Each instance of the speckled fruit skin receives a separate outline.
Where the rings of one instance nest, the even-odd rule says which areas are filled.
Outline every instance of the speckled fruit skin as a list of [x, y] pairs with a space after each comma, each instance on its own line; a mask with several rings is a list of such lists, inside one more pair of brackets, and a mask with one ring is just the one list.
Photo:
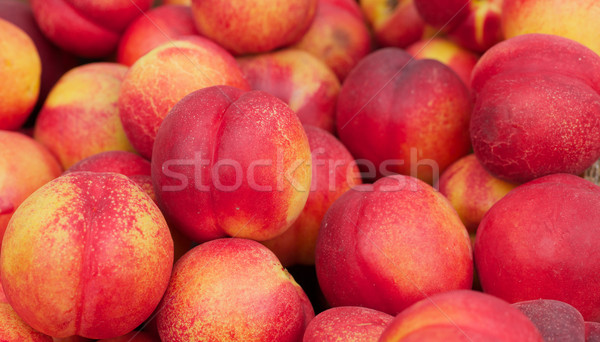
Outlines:
[[[54, 45], [43, 35], [34, 19], [33, 12], [29, 3], [17, 0], [0, 0], [0, 18], [7, 20], [22, 29], [33, 41], [39, 54], [41, 62], [41, 78], [39, 94], [35, 110], [39, 109], [44, 102], [49, 92], [54, 85], [63, 74], [77, 65], [77, 61], [74, 56], [60, 49]], [[4, 55], [7, 51], [2, 49]], [[34, 70], [30, 66], [29, 70]], [[8, 82], [5, 78], [3, 82]]]
[[321, 61], [307, 52], [295, 49], [284, 49], [276, 52], [241, 58], [237, 60], [244, 74], [252, 89], [265, 91], [279, 98], [288, 104], [293, 111], [297, 114], [302, 124], [317, 126], [330, 132], [334, 131], [334, 123], [335, 109], [340, 88], [340, 83], [337, 77], [329, 67]]
[[354, 0], [319, 0], [315, 17], [309, 29], [300, 41], [292, 47], [307, 51], [327, 64], [336, 74], [341, 82], [343, 81], [352, 68], [365, 56], [371, 51], [371, 37], [360, 9]]
[[55, 44], [65, 50], [82, 57], [93, 58], [103, 57], [111, 53], [117, 46], [120, 35], [130, 22], [151, 7], [152, 0], [109, 0], [105, 1], [67, 0], [31, 0], [31, 4], [35, 18], [43, 33]]
[[[64, 172], [66, 173], [86, 171], [93, 172], [115, 172], [127, 176], [145, 191], [150, 198], [156, 203], [156, 194], [152, 183], [151, 170], [151, 165], [149, 161], [138, 155], [130, 152], [122, 151], [109, 151], [94, 155], [83, 160], [74, 165]], [[174, 243], [174, 260], [176, 261], [191, 248], [192, 242], [178, 230], [170, 228], [171, 235]]]
[[115, 150], [134, 151], [126, 135], [120, 119], [117, 103], [121, 86], [127, 70], [125, 66], [114, 63], [91, 63], [73, 69], [65, 74], [53, 88], [40, 112], [35, 125], [34, 138], [43, 144], [55, 155], [62, 165], [66, 169], [82, 159], [101, 152]]
[[41, 63], [39, 55], [33, 42], [25, 32], [10, 22], [0, 18], [0, 63], [2, 67], [0, 71], [0, 107], [0, 130], [14, 130], [19, 128], [26, 120], [38, 99], [41, 73]]
[[595, 242], [600, 238], [600, 188], [592, 183], [573, 175], [558, 174], [541, 178], [518, 187], [494, 205], [486, 215], [478, 228], [475, 246], [475, 259], [481, 284], [485, 292], [513, 302], [543, 298], [563, 301], [577, 308], [587, 321], [600, 321], [600, 292], [597, 287], [600, 282], [600, 253]]
[[14, 214], [5, 233], [0, 258], [0, 278], [8, 301], [23, 320], [37, 330], [54, 337], [67, 337], [75, 335], [94, 339], [116, 337], [131, 331], [152, 313], [167, 287], [173, 263], [173, 244], [167, 225], [158, 208], [142, 190], [125, 176], [111, 173], [76, 172], [58, 178], [42, 187], [24, 201]]
[[502, 0], [487, 0], [479, 1], [457, 0], [415, 0], [415, 4], [421, 17], [429, 24], [447, 34], [453, 40], [463, 47], [476, 52], [483, 52], [499, 42], [503, 39], [501, 24]]
[[[357, 159], [367, 159], [377, 167], [378, 176], [382, 175], [381, 168], [383, 163], [394, 162], [385, 167], [388, 173], [410, 174], [429, 183], [434, 181], [435, 175], [434, 168], [417, 162], [427, 159], [432, 160], [441, 173], [452, 163], [469, 152], [470, 146], [468, 130], [471, 106], [468, 90], [455, 73], [438, 61], [428, 60], [414, 61], [408, 53], [396, 48], [385, 48], [377, 51], [364, 58], [349, 75], [342, 86], [338, 100], [336, 121], [337, 133], [344, 144]], [[414, 167], [419, 173], [412, 172]], [[415, 148], [417, 153], [411, 153]]]
[[476, 101], [471, 120], [471, 135], [474, 152], [485, 168], [499, 178], [518, 183], [523, 183], [548, 174], [561, 173], [580, 174], [600, 157], [600, 118], [597, 114], [600, 110], [600, 57], [580, 44], [561, 37], [535, 34], [510, 39], [489, 50], [481, 59], [473, 71], [472, 88], [476, 95]]
[[542, 337], [532, 322], [521, 312], [504, 301], [489, 295], [469, 290], [461, 290], [438, 294], [422, 300], [407, 309], [397, 316], [388, 326], [380, 337], [379, 342], [404, 342], [431, 341], [468, 342], [504, 341], [543, 342]]
[[282, 234], [270, 240], [264, 241], [265, 245], [275, 253], [285, 267], [296, 264], [315, 265], [315, 247], [321, 223], [328, 209], [340, 196], [351, 188], [362, 183], [358, 168], [352, 156], [339, 140], [329, 133], [316, 127], [310, 126], [304, 126], [312, 154], [312, 176], [311, 187], [306, 204], [300, 215], [289, 229]]
[[329, 309], [319, 314], [311, 321], [306, 330], [304, 335], [303, 342], [334, 342], [338, 341], [353, 342], [362, 342], [377, 341], [379, 337], [387, 325], [392, 321], [394, 317], [385, 313], [362, 307], [338, 307]]
[[416, 8], [413, 0], [402, 0], [398, 1], [380, 0], [359, 0], [361, 8], [372, 28], [374, 37], [378, 44], [382, 46], [388, 46], [404, 48], [417, 41], [429, 35], [429, 31], [425, 23], [419, 14]]
[[424, 182], [412, 177], [398, 175], [383, 178], [371, 185], [360, 185], [342, 195], [329, 209], [322, 222], [316, 248], [316, 268], [319, 284], [329, 304], [333, 306], [363, 306], [395, 315], [407, 307], [429, 295], [456, 289], [466, 289], [471, 287], [473, 272], [471, 244], [466, 230], [460, 219], [445, 197]]
[[0, 340], [10, 342], [10, 341], [29, 342], [53, 342], [53, 339], [49, 336], [43, 334], [34, 330], [23, 321], [11, 307], [8, 303], [2, 302], [0, 305]]
[[317, 6], [317, 0], [232, 0], [225, 2], [218, 0], [192, 0], [192, 7], [193, 15], [199, 32], [222, 46], [237, 55], [266, 52], [295, 43], [302, 38], [310, 26], [314, 18]]
[[540, 74], [529, 73], [500, 75], [489, 81], [479, 94], [473, 113], [471, 123], [471, 134], [474, 152], [486, 169], [499, 178], [516, 183], [523, 183], [549, 174], [562, 173], [581, 174], [600, 157], [600, 112], [600, 95], [583, 83], [557, 74]]
[[545, 341], [553, 341], [578, 342], [585, 341], [585, 323], [581, 313], [571, 305], [560, 301], [544, 299], [536, 299], [538, 300], [525, 301], [512, 304], [527, 316], [536, 326]]
[[89, 157], [72, 166], [67, 172], [91, 171], [92, 172], [113, 172], [122, 174], [128, 177], [139, 175], [151, 176], [151, 166], [149, 161], [134, 153], [123, 151], [107, 151]]
[[121, 119], [126, 133], [136, 150], [146, 158], [150, 158], [155, 137], [162, 121], [172, 107], [187, 94], [199, 89], [216, 85], [228, 85], [247, 90], [249, 86], [242, 74], [234, 58], [219, 46], [207, 39], [196, 36], [192, 36], [169, 42], [159, 46], [136, 61], [129, 70], [122, 85], [118, 103]]
[[142, 16], [140, 16], [129, 25], [121, 37], [117, 51], [117, 62], [125, 65], [130, 66], [141, 57], [156, 47], [182, 36], [198, 35], [192, 16], [191, 10], [189, 6], [170, 5], [163, 5], [150, 10]]
[[14, 212], [23, 201], [33, 192], [46, 183], [59, 176], [62, 170], [58, 162], [45, 147], [29, 137], [17, 132], [0, 131], [0, 243], [8, 224]]
[[467, 87], [470, 87], [471, 77], [472, 71], [477, 63], [478, 59], [477, 55], [463, 48], [451, 41], [443, 38], [434, 38], [419, 41], [406, 48], [406, 51], [412, 55], [417, 59], [432, 59], [437, 60], [451, 68], [461, 79]]
[[506, 182], [493, 176], [487, 171], [483, 167], [474, 154], [472, 154], [458, 160], [449, 167], [441, 176], [439, 182], [439, 190], [450, 202], [461, 218], [469, 233], [474, 234], [485, 213], [499, 200], [516, 187], [516, 184]]
[[510, 38], [527, 33], [543, 33], [561, 36], [577, 41], [600, 54], [600, 41], [596, 33], [600, 30], [600, 23], [597, 19], [600, 15], [600, 4], [593, 0], [581, 0], [577, 1], [561, 0], [557, 1], [541, 0], [528, 1], [522, 0], [504, 0], [502, 8], [502, 27], [505, 37]]
[[244, 237], [260, 241], [270, 239], [284, 232], [300, 214], [307, 200], [311, 182], [310, 149], [307, 137], [296, 115], [282, 101], [271, 95], [260, 91], [245, 92], [236, 88], [221, 86], [206, 88], [192, 93], [176, 104], [162, 124], [157, 136], [152, 162], [152, 175], [160, 206], [167, 218], [192, 239], [200, 242], [226, 236]]
[[177, 262], [167, 291], [160, 305], [162, 309], [158, 315], [158, 329], [162, 342], [179, 341], [301, 341], [305, 328], [314, 315], [311, 304], [301, 288], [281, 265], [274, 254], [260, 244], [250, 240], [234, 238], [210, 241], [194, 248]]

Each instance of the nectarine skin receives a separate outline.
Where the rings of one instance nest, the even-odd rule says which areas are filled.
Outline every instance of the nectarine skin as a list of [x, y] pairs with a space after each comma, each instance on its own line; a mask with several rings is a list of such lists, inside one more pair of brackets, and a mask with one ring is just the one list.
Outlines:
[[484, 291], [513, 303], [541, 298], [558, 300], [568, 303], [580, 311], [586, 321], [600, 321], [600, 255], [595, 242], [600, 236], [600, 188], [592, 183], [573, 175], [560, 174], [544, 177], [516, 188], [493, 206], [488, 212], [478, 228], [475, 246], [475, 259], [480, 280]]
[[36, 121], [34, 132], [34, 138], [46, 146], [57, 158], [65, 169], [85, 158], [104, 151], [119, 150], [134, 152], [134, 150], [126, 135], [120, 119], [117, 103], [121, 86], [127, 70], [125, 66], [115, 63], [89, 63], [71, 70], [65, 74], [53, 88], [46, 101]]
[[310, 193], [303, 211], [291, 227], [282, 234], [273, 239], [262, 242], [274, 252], [285, 267], [296, 264], [314, 265], [315, 259], [315, 248], [320, 226], [324, 216], [328, 209], [340, 196], [351, 188], [362, 183], [358, 169], [352, 156], [339, 140], [329, 133], [317, 127], [304, 125], [312, 155], [312, 179]]
[[332, 308], [318, 314], [309, 324], [304, 334], [303, 342], [333, 342], [340, 341], [351, 342], [376, 341], [379, 337], [387, 325], [392, 321], [394, 317], [385, 313], [374, 310], [368, 308], [347, 306]]
[[585, 322], [586, 342], [600, 342], [600, 323], [596, 322]]
[[[377, 169], [377, 176], [387, 175], [382, 172], [410, 175], [431, 183], [436, 179], [436, 171], [442, 172], [452, 163], [469, 152], [470, 146], [468, 127], [471, 110], [471, 102], [467, 88], [454, 72], [440, 62], [431, 60], [414, 60], [408, 53], [396, 48], [385, 48], [377, 51], [364, 58], [352, 71], [343, 84], [338, 100], [336, 122], [337, 132], [341, 140], [356, 159], [365, 159], [373, 163]], [[427, 160], [434, 166], [420, 165], [419, 161]]]
[[371, 37], [360, 9], [354, 0], [319, 0], [316, 14], [312, 24], [300, 41], [293, 45], [293, 47], [309, 52], [327, 64], [336, 74], [341, 82], [356, 64], [372, 50]]
[[230, 0], [226, 2], [219, 0], [192, 0], [192, 7], [193, 15], [199, 32], [222, 46], [237, 55], [266, 52], [295, 43], [302, 38], [310, 26], [314, 18], [317, 6], [317, 0]]
[[477, 52], [484, 52], [491, 47], [503, 39], [501, 27], [501, 12], [502, 0], [486, 0], [480, 1], [458, 0], [415, 0], [415, 5], [424, 21], [443, 32], [447, 33], [449, 37], [460, 45], [470, 50]]
[[489, 295], [468, 290], [441, 293], [422, 300], [403, 311], [389, 324], [379, 339], [380, 342], [411, 341], [449, 341], [453, 342], [466, 341], [480, 342], [493, 341], [507, 341], [540, 342], [544, 341], [534, 324], [521, 312], [504, 301]]
[[506, 182], [495, 177], [485, 170], [474, 154], [472, 154], [460, 159], [450, 166], [441, 176], [439, 182], [439, 190], [443, 195], [447, 197], [452, 205], [458, 213], [469, 232], [474, 235], [481, 220], [485, 214], [493, 205], [510, 191], [516, 187], [516, 184]]
[[0, 0], [0, 17], [14, 24], [20, 28], [31, 38], [35, 45], [39, 54], [41, 61], [41, 79], [39, 95], [34, 111], [39, 110], [43, 104], [49, 92], [54, 85], [63, 74], [76, 66], [78, 62], [74, 56], [60, 49], [49, 41], [41, 32], [34, 18], [30, 4], [26, 2], [17, 0]]
[[600, 157], [600, 110], [600, 95], [585, 83], [574, 78], [555, 73], [541, 72], [502, 73], [489, 80], [477, 96], [477, 100], [471, 118], [471, 135], [474, 152], [481, 163], [487, 170], [497, 177], [511, 182], [522, 183], [547, 175], [557, 173], [581, 174]]
[[195, 90], [216, 85], [230, 85], [244, 90], [249, 89], [249, 85], [244, 78], [235, 60], [228, 52], [208, 39], [197, 36], [192, 36], [168, 42], [154, 49], [139, 59], [132, 65], [127, 73], [120, 92], [118, 104], [121, 118], [126, 134], [137, 151], [144, 157], [149, 159], [152, 154], [152, 149], [156, 135], [162, 121], [172, 107], [186, 95]]
[[0, 104], [0, 130], [16, 130], [24, 123], [37, 101], [40, 87], [41, 67], [41, 60], [33, 41], [25, 32], [15, 25], [5, 20], [0, 18], [0, 49], [2, 56], [2, 68], [0, 68]]
[[141, 189], [125, 176], [113, 173], [75, 172], [58, 178], [42, 187], [18, 207], [6, 231], [0, 256], [0, 278], [8, 301], [23, 320], [39, 331], [55, 337], [68, 337], [74, 335], [95, 339], [115, 337], [130, 332], [149, 316], [158, 304], [168, 284], [173, 262], [173, 243], [166, 223], [159, 209]]
[[478, 60], [478, 56], [453, 42], [442, 38], [435, 38], [418, 41], [406, 48], [406, 51], [412, 55], [417, 59], [432, 59], [440, 61], [452, 69], [461, 79], [468, 88], [470, 87], [472, 71]]
[[561, 301], [545, 299], [532, 300], [514, 303], [513, 305], [527, 316], [537, 327], [545, 341], [553, 341], [576, 342], [585, 341], [585, 322], [580, 312], [572, 306]]
[[502, 73], [530, 72], [539, 73], [551, 73], [571, 77], [583, 82], [600, 94], [600, 56], [581, 44], [566, 38], [545, 34], [526, 34], [502, 42], [491, 48], [480, 59], [473, 70], [471, 85], [473, 90], [476, 94], [483, 89], [487, 81]]
[[192, 16], [191, 10], [189, 6], [165, 5], [150, 10], [133, 21], [127, 28], [120, 39], [117, 51], [117, 62], [129, 66], [133, 65], [135, 61], [154, 48], [183, 36], [198, 35]]
[[535, 0], [531, 1], [521, 0], [503, 0], [502, 9], [502, 27], [504, 35], [508, 38], [530, 33], [545, 33], [564, 37], [580, 42], [600, 55], [600, 41], [596, 33], [600, 30], [600, 24], [597, 19], [600, 15], [600, 4], [594, 0], [580, 0], [576, 1], [564, 0], [555, 1], [545, 0]]
[[152, 0], [107, 0], [102, 2], [78, 0], [32, 0], [31, 3], [35, 18], [42, 31], [53, 43], [62, 48], [79, 56], [90, 58], [96, 58], [103, 57], [111, 53], [117, 46], [121, 32], [126, 28], [127, 24], [152, 6]]
[[60, 175], [62, 171], [60, 164], [44, 146], [29, 137], [17, 132], [0, 131], [0, 242], [13, 213], [24, 200], [37, 189]]
[[337, 77], [329, 67], [321, 61], [307, 52], [295, 49], [284, 49], [276, 52], [241, 58], [237, 59], [240, 67], [252, 89], [265, 91], [279, 98], [288, 104], [293, 111], [297, 114], [302, 124], [316, 126], [333, 133], [336, 102], [341, 87]]
[[181, 258], [176, 264], [171, 281], [161, 304], [157, 319], [158, 329], [162, 341], [300, 341], [307, 324], [315, 315], [308, 299], [300, 287], [281, 265], [273, 253], [259, 243], [244, 239], [233, 238], [214, 240], [197, 246]]
[[33, 329], [24, 322], [11, 307], [8, 303], [2, 302], [4, 303], [0, 303], [0, 341], [5, 341], [9, 342], [13, 341], [26, 342], [53, 342], [52, 337], [43, 334]]
[[[65, 174], [73, 172], [89, 171], [90, 172], [112, 172], [121, 174], [126, 176], [136, 183], [155, 203], [157, 202], [156, 195], [152, 182], [151, 171], [151, 165], [149, 161], [138, 155], [130, 152], [122, 151], [109, 151], [94, 155], [83, 160], [74, 165], [64, 172]], [[169, 227], [174, 244], [174, 260], [177, 260], [190, 249], [192, 244], [189, 239], [176, 229]]]
[[188, 95], [175, 105], [161, 126], [157, 136], [152, 161], [152, 176], [159, 203], [168, 220], [195, 241], [201, 242], [225, 236], [237, 236], [261, 241], [273, 238], [287, 230], [301, 212], [307, 199], [311, 182], [310, 149], [307, 137], [298, 118], [289, 107], [276, 97], [260, 91], [245, 92], [237, 88], [221, 86], [202, 89]]
[[149, 161], [134, 153], [123, 151], [107, 151], [89, 157], [77, 163], [67, 170], [67, 172], [89, 171], [94, 172], [113, 172], [122, 174], [129, 177], [139, 175], [151, 176], [151, 165]]
[[359, 185], [342, 195], [329, 209], [322, 222], [316, 248], [316, 268], [319, 284], [329, 304], [333, 306], [364, 306], [391, 314], [396, 314], [412, 304], [432, 294], [457, 289], [466, 289], [471, 287], [473, 276], [472, 254], [471, 245], [467, 231], [447, 199], [424, 182], [412, 177], [398, 175], [383, 178], [371, 185]]
[[402, 0], [398, 1], [380, 0], [359, 0], [361, 8], [372, 28], [374, 37], [378, 44], [382, 46], [404, 48], [417, 41], [424, 38], [429, 35], [428, 28], [416, 8], [413, 0]]

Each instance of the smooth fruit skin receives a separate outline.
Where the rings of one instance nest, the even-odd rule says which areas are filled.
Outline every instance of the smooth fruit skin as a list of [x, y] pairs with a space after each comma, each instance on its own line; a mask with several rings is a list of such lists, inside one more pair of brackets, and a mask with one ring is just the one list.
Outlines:
[[140, 15], [152, 6], [152, 0], [109, 0], [100, 2], [81, 0], [32, 0], [31, 4], [35, 18], [42, 32], [57, 46], [78, 56], [89, 58], [98, 58], [107, 56], [116, 48], [121, 33], [131, 21]]
[[525, 34], [502, 42], [489, 49], [479, 60], [472, 73], [471, 87], [475, 94], [482, 90], [486, 83], [497, 75], [505, 73], [529, 72], [536, 73], [551, 73], [569, 77], [579, 80], [600, 93], [600, 57], [590, 49], [581, 44], [569, 39], [557, 36], [545, 34]]
[[4, 303], [0, 303], [0, 340], [10, 342], [10, 341], [29, 342], [53, 342], [52, 337], [43, 334], [33, 329], [24, 322], [11, 307], [8, 303], [2, 302]]
[[407, 47], [406, 51], [412, 55], [417, 59], [432, 59], [437, 60], [451, 68], [461, 79], [468, 88], [470, 87], [471, 77], [472, 71], [477, 63], [478, 59], [477, 55], [461, 47], [452, 41], [442, 38], [433, 38], [419, 41]]
[[287, 230], [302, 211], [309, 194], [312, 173], [309, 161], [311, 157], [308, 140], [299, 120], [292, 110], [276, 97], [260, 91], [245, 92], [237, 88], [221, 86], [202, 89], [188, 95], [175, 105], [161, 126], [157, 136], [152, 161], [152, 175], [158, 201], [168, 221], [198, 243], [226, 236], [235, 236], [261, 241], [273, 238]]
[[146, 319], [154, 310], [167, 287], [173, 263], [173, 244], [167, 225], [158, 208], [142, 190], [125, 176], [113, 173], [75, 172], [58, 178], [42, 187], [23, 202], [14, 215], [5, 233], [0, 258], [0, 277], [8, 301], [23, 320], [40, 332], [59, 338], [75, 335], [94, 339], [116, 337], [131, 331]]
[[419, 14], [413, 0], [401, 0], [397, 1], [383, 0], [359, 0], [360, 6], [367, 20], [373, 29], [374, 37], [378, 44], [382, 46], [404, 48], [429, 35], [428, 29], [425, 23]]
[[191, 10], [189, 6], [170, 5], [164, 5], [152, 9], [135, 19], [127, 28], [120, 39], [117, 51], [117, 62], [129, 66], [133, 65], [138, 59], [153, 49], [171, 40], [175, 40], [183, 36], [198, 35], [192, 16]]
[[356, 159], [365, 159], [374, 164], [378, 177], [396, 173], [414, 176], [431, 184], [452, 163], [469, 152], [470, 147], [469, 134], [469, 123], [471, 108], [469, 93], [466, 87], [454, 72], [438, 61], [428, 60], [415, 61], [408, 53], [396, 48], [385, 48], [377, 51], [364, 58], [353, 70], [343, 84], [338, 100], [336, 122], [337, 134]]
[[334, 342], [338, 341], [355, 342], [360, 342], [377, 341], [379, 337], [387, 325], [392, 321], [394, 317], [385, 313], [362, 307], [355, 307], [349, 306], [332, 308], [318, 314], [309, 324], [304, 334], [303, 342]]
[[472, 251], [468, 234], [460, 219], [447, 200], [430, 186], [416, 178], [398, 175], [383, 178], [371, 185], [360, 185], [342, 195], [329, 209], [323, 220], [316, 247], [316, 268], [319, 284], [330, 306], [363, 306], [391, 314], [397, 314], [414, 303], [430, 295], [451, 290], [471, 288], [473, 274]]
[[50, 90], [62, 75], [69, 70], [77, 66], [78, 62], [74, 56], [62, 50], [50, 42], [43, 34], [35, 21], [30, 4], [19, 0], [0, 0], [0, 18], [9, 21], [24, 31], [33, 41], [39, 54], [41, 62], [41, 80], [38, 100], [33, 112], [38, 110], [43, 104]]
[[46, 146], [57, 158], [65, 169], [85, 158], [104, 151], [120, 150], [133, 152], [134, 150], [125, 133], [117, 104], [121, 87], [127, 71], [127, 67], [116, 63], [89, 63], [71, 70], [65, 74], [53, 88], [42, 108], [36, 121], [34, 132], [34, 138]]
[[254, 241], [236, 238], [214, 240], [195, 247], [177, 262], [168, 289], [160, 305], [161, 309], [157, 317], [158, 330], [162, 341], [301, 341], [306, 326], [315, 315], [308, 299], [300, 287], [267, 248]]
[[564, 37], [580, 42], [600, 55], [600, 42], [597, 37], [597, 33], [600, 29], [600, 24], [597, 19], [600, 15], [600, 4], [593, 0], [580, 0], [576, 1], [562, 0], [557, 1], [543, 0], [526, 1], [522, 0], [504, 0], [502, 8], [502, 28], [506, 38], [511, 38], [519, 35], [531, 33], [545, 33]]
[[37, 189], [60, 175], [62, 171], [60, 164], [44, 146], [29, 137], [17, 132], [0, 131], [0, 243], [8, 224], [14, 212], [25, 199]]
[[126, 133], [135, 149], [144, 157], [149, 159], [152, 155], [152, 149], [157, 132], [163, 120], [173, 106], [186, 95], [196, 90], [215, 85], [228, 85], [247, 90], [249, 86], [233, 57], [222, 48], [208, 39], [197, 36], [191, 36], [163, 44], [154, 49], [136, 61], [130, 68], [126, 75], [121, 88], [118, 103], [121, 120]]
[[600, 237], [600, 187], [590, 182], [573, 175], [559, 174], [540, 178], [515, 189], [493, 206], [483, 219], [478, 229], [475, 245], [475, 259], [483, 291], [513, 303], [542, 298], [563, 301], [578, 309], [586, 321], [600, 321], [600, 292], [597, 287], [600, 282], [600, 254], [594, 242]]
[[497, 178], [492, 175], [483, 167], [474, 154], [471, 154], [460, 159], [451, 165], [441, 176], [438, 184], [439, 190], [450, 202], [461, 218], [470, 234], [474, 234], [483, 217], [492, 206], [518, 185], [510, 183]]
[[38, 98], [40, 86], [41, 72], [41, 60], [34, 43], [25, 32], [15, 25], [5, 20], [0, 18], [0, 58], [1, 67], [0, 72], [0, 108], [0, 130], [16, 130], [24, 123], [32, 110]]
[[290, 107], [298, 116], [303, 125], [311, 125], [319, 127], [333, 133], [335, 110], [338, 95], [341, 87], [337, 77], [330, 68], [321, 61], [307, 52], [295, 49], [286, 49], [275, 52], [240, 58], [237, 59], [239, 65], [252, 89], [265, 91], [279, 98], [290, 106]]
[[545, 299], [538, 299], [514, 303], [513, 305], [527, 316], [537, 327], [545, 341], [555, 341], [576, 342], [585, 341], [585, 323], [581, 313], [571, 305], [560, 301]]
[[315, 15], [318, 0], [233, 0], [226, 2], [219, 0], [192, 0], [192, 7], [193, 15], [199, 32], [222, 46], [226, 49], [237, 55], [266, 52], [295, 43], [302, 38], [310, 26]]
[[352, 68], [365, 56], [371, 51], [372, 45], [370, 33], [358, 4], [353, 0], [319, 0], [315, 17], [309, 29], [300, 41], [292, 47], [307, 51], [327, 64], [336, 74], [339, 80], [343, 81]]
[[317, 127], [304, 125], [311, 151], [312, 159], [311, 165], [312, 169], [312, 176], [311, 187], [306, 204], [300, 215], [289, 229], [282, 234], [270, 240], [265, 241], [262, 243], [275, 253], [285, 267], [296, 264], [315, 265], [315, 247], [321, 223], [329, 207], [344, 193], [353, 187], [362, 183], [357, 166], [352, 156], [339, 140], [329, 133]]
[[458, 0], [414, 0], [419, 13], [426, 23], [447, 34], [449, 38], [456, 42], [460, 45], [472, 51], [481, 53], [503, 40], [501, 25], [502, 0], [486, 0], [480, 1]]
[[389, 324], [379, 339], [380, 342], [395, 342], [440, 341], [463, 342], [507, 341], [540, 342], [544, 341], [534, 324], [521, 312], [504, 301], [489, 295], [469, 290], [460, 290], [438, 294], [422, 300], [403, 311]]

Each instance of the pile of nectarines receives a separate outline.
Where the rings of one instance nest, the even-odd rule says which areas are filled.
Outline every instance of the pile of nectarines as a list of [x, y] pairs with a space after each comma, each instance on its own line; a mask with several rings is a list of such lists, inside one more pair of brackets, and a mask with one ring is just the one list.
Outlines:
[[600, 180], [585, 176], [600, 164], [600, 0], [0, 0], [0, 342], [155, 342], [159, 341], [404, 342], [418, 341], [481, 342], [600, 341]]

